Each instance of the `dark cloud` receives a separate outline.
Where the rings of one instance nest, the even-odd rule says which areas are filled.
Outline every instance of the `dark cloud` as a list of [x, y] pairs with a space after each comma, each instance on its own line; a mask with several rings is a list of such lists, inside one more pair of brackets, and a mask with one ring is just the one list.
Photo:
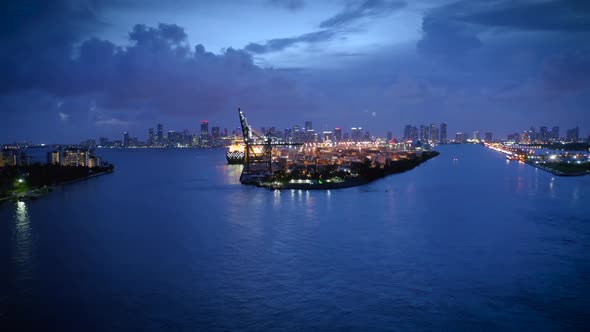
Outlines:
[[[54, 113], [54, 117], [64, 123], [91, 122], [102, 127], [111, 125], [119, 127], [133, 122], [135, 117], [129, 114], [158, 114], [156, 118], [166, 115], [189, 116], [212, 114], [232, 109], [238, 105], [256, 107], [261, 113], [275, 111], [281, 103], [283, 108], [296, 107], [302, 103], [297, 96], [296, 85], [279, 72], [255, 66], [251, 53], [231, 48], [224, 49], [219, 55], [208, 52], [203, 45], [196, 45], [193, 50], [188, 43], [186, 34], [182, 28], [175, 25], [159, 24], [157, 28], [137, 24], [129, 34], [129, 46], [119, 47], [108, 41], [94, 38], [83, 41], [76, 50], [77, 56], [73, 57], [69, 54], [42, 52], [42, 56], [27, 59], [27, 70], [2, 66], [2, 72], [9, 74], [10, 79], [0, 94], [0, 105], [3, 96], [26, 96], [31, 90], [40, 91], [58, 101], [60, 106], [45, 109]], [[18, 108], [15, 97], [11, 97], [12, 103], [1, 109], [0, 112], [11, 112], [11, 108]]]
[[477, 48], [481, 46], [481, 42], [472, 27], [452, 21], [430, 17], [425, 17], [422, 25], [423, 35], [421, 40], [417, 44], [418, 49], [423, 53], [428, 54], [441, 55], [454, 58], [470, 50]]
[[289, 10], [294, 11], [302, 9], [305, 5], [305, 1], [303, 0], [268, 0], [270, 4], [278, 7], [285, 8]]
[[[527, 30], [542, 31], [590, 31], [590, 2], [583, 0], [556, 0], [552, 1], [499, 1], [491, 2], [487, 1], [481, 2], [473, 1], [469, 1], [469, 5], [465, 4], [463, 10], [459, 10], [454, 13], [447, 13], [452, 17], [460, 21], [494, 27], [500, 27]], [[450, 7], [449, 11], [460, 6]]]
[[257, 54], [259, 54], [280, 51], [299, 43], [316, 43], [331, 40], [336, 34], [336, 32], [332, 30], [322, 30], [310, 33], [309, 33], [294, 37], [271, 39], [262, 44], [258, 43], [251, 43], [246, 46], [244, 50]]
[[542, 72], [543, 76], [543, 80], [545, 87], [551, 90], [566, 92], [586, 91], [590, 90], [590, 49], [571, 50], [571, 49], [550, 57], [545, 61]]
[[320, 28], [332, 28], [343, 27], [364, 18], [370, 18], [389, 15], [393, 11], [401, 9], [406, 6], [406, 1], [365, 0], [358, 2], [358, 1], [351, 4], [342, 11], [320, 23]]
[[500, 0], [491, 1], [485, 0], [462, 0], [433, 9], [424, 16], [422, 26], [423, 36], [417, 45], [420, 50], [427, 54], [442, 54], [450, 56], [457, 56], [467, 51], [480, 47], [482, 43], [479, 34], [492, 31], [497, 33], [518, 31], [539, 32], [553, 31], [557, 33], [564, 32], [590, 32], [590, 2], [577, 0], [522, 1]]

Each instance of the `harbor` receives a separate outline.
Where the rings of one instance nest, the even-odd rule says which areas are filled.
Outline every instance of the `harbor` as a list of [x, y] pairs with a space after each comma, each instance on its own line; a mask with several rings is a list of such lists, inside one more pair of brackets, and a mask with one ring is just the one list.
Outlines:
[[[268, 135], [256, 132], [249, 125], [243, 112], [238, 109], [241, 126], [244, 137], [243, 144], [244, 166], [240, 179], [241, 184], [278, 189], [332, 189], [345, 188], [362, 185], [391, 174], [399, 173], [409, 170], [438, 155], [428, 144], [417, 146], [409, 144], [393, 145], [388, 142], [370, 142], [366, 141], [350, 142], [334, 142], [330, 141], [307, 143], [285, 142]], [[241, 151], [231, 147], [228, 151], [228, 163], [230, 153], [234, 154]]]

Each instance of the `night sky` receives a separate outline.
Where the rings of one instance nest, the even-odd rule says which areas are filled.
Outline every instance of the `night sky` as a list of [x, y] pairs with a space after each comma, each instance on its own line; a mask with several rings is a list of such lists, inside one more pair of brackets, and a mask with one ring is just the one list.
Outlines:
[[316, 130], [362, 126], [383, 137], [389, 129], [399, 138], [405, 125], [447, 122], [451, 139], [456, 131], [493, 131], [496, 137], [538, 126], [560, 126], [563, 137], [566, 129], [579, 125], [581, 137], [587, 137], [590, 127], [590, 0], [553, 1], [531, 0], [514, 1], [474, 0], [447, 1], [439, 0], [354, 0], [160, 1], [153, 0], [33, 1], [1, 1], [0, 15], [0, 143], [26, 139], [38, 143], [63, 143], [104, 136], [120, 140], [124, 131], [145, 140], [148, 128], [162, 122], [165, 129], [198, 131], [199, 119], [230, 129], [238, 127], [237, 106], [241, 106], [253, 126], [290, 127], [311, 119]]

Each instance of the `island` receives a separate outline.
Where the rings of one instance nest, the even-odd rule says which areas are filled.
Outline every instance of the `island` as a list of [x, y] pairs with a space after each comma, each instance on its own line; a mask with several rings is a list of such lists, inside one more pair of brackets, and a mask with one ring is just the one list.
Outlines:
[[16, 149], [5, 149], [0, 152], [0, 201], [12, 200], [35, 199], [49, 192], [52, 186], [68, 183], [93, 177], [98, 175], [112, 173], [114, 169], [114, 165], [102, 161], [94, 155], [94, 151], [82, 149], [61, 149], [49, 152], [47, 164], [31, 163], [29, 157], [23, 152]]

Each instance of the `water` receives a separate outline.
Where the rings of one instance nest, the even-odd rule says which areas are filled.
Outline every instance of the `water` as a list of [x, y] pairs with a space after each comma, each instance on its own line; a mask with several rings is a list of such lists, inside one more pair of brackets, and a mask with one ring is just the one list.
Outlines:
[[199, 330], [398, 330], [402, 331], [583, 330], [590, 322], [590, 177], [560, 178], [527, 165], [504, 161], [504, 156], [478, 145], [440, 146], [441, 155], [408, 172], [388, 177], [365, 186], [331, 191], [279, 191], [243, 186], [238, 183], [240, 166], [225, 166], [223, 150], [100, 150], [101, 155], [116, 165], [115, 173], [64, 186], [37, 201], [0, 204], [0, 326], [20, 327], [12, 330], [107, 331], [150, 330], [194, 331]]

